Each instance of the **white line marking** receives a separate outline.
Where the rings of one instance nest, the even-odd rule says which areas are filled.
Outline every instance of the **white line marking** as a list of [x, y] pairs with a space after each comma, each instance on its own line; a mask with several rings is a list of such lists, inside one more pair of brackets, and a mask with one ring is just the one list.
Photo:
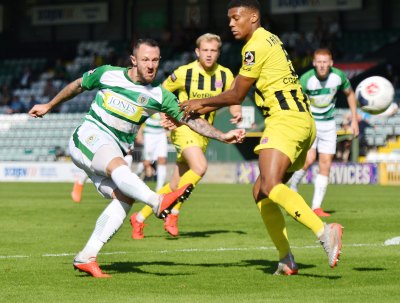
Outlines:
[[17, 255], [13, 255], [9, 256], [0, 256], [0, 259], [4, 259], [17, 258], [28, 258], [31, 256]]
[[400, 237], [396, 237], [389, 239], [384, 242], [385, 247], [386, 246], [395, 245], [400, 245]]
[[[208, 252], [214, 252], [237, 251], [256, 251], [271, 250], [275, 250], [276, 248], [272, 246], [268, 247], [264, 246], [248, 248], [245, 247], [243, 248], [238, 247], [236, 248], [224, 248], [226, 247], [204, 249], [202, 248], [189, 248], [183, 249], [169, 250], [137, 251], [123, 252], [125, 251], [107, 252], [99, 253], [102, 255], [135, 254], [136, 253], [146, 254], [147, 253], [166, 254], [177, 253]], [[391, 245], [400, 245], [400, 237], [396, 237], [388, 240], [381, 244], [373, 244], [359, 243], [343, 245], [345, 247], [375, 247]], [[77, 253], [45, 253], [39, 257], [56, 257], [75, 256]], [[0, 255], [0, 259], [8, 259], [29, 258], [33, 258], [36, 256], [20, 255]], [[320, 245], [309, 245], [307, 246], [292, 246], [293, 248], [300, 249], [311, 249], [320, 248]], [[394, 244], [386, 244], [393, 239]]]

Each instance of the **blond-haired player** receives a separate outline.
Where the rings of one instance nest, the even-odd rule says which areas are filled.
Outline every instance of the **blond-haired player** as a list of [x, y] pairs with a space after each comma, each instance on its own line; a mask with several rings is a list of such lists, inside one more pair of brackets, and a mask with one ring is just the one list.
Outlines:
[[[213, 96], [220, 94], [230, 88], [233, 80], [233, 74], [229, 69], [218, 64], [217, 61], [220, 54], [220, 49], [222, 44], [219, 36], [211, 33], [206, 33], [197, 38], [195, 51], [197, 58], [195, 61], [177, 68], [163, 83], [163, 87], [172, 92], [177, 93], [179, 100], [189, 100]], [[179, 127], [171, 132], [171, 139], [177, 150], [177, 159], [175, 168], [170, 182], [161, 189], [158, 193], [167, 193], [172, 191], [184, 184], [190, 183], [195, 186], [199, 182], [206, 172], [207, 168], [207, 160], [205, 156], [206, 149], [208, 145], [208, 138], [194, 132], [189, 128], [183, 125]], [[131, 223], [133, 227], [132, 238], [141, 240], [144, 236], [143, 230], [144, 226], [144, 222], [152, 213], [151, 207], [145, 207], [140, 211], [131, 215]], [[167, 232], [173, 236], [178, 236], [178, 217], [182, 203], [178, 203], [174, 207], [169, 215], [165, 218], [164, 227]], [[230, 106], [230, 111], [232, 116], [231, 123], [238, 123], [241, 119], [241, 109], [240, 105]], [[205, 119], [211, 124], [213, 123], [216, 113], [217, 112], [213, 111], [202, 116]]]

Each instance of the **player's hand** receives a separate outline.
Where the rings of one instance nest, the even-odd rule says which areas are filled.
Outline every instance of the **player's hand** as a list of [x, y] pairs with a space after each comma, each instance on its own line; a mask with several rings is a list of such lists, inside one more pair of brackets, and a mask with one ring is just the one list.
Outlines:
[[186, 119], [193, 117], [197, 115], [199, 110], [203, 108], [203, 105], [202, 105], [200, 100], [190, 100], [190, 102], [186, 100], [187, 101], [184, 101], [179, 104], [181, 111], [185, 112], [184, 113], [183, 118]]
[[243, 142], [245, 138], [246, 132], [244, 129], [235, 129], [228, 132], [223, 135], [223, 139], [225, 143], [233, 144], [237, 143], [241, 143]]
[[240, 112], [235, 112], [237, 113], [233, 114], [231, 119], [230, 120], [231, 123], [236, 125], [237, 124], [241, 122], [242, 122], [243, 118], [242, 113]]
[[38, 105], [34, 105], [28, 113], [31, 116], [35, 118], [41, 118], [51, 110], [51, 106], [48, 104], [36, 104]]
[[162, 118], [160, 124], [164, 129], [169, 130], [173, 130], [180, 126], [180, 124], [174, 119], [168, 115], [166, 114], [161, 115]]

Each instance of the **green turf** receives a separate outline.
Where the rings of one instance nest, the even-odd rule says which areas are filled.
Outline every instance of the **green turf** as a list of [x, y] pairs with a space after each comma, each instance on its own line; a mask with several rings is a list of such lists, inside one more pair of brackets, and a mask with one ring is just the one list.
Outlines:
[[[76, 204], [69, 199], [71, 184], [0, 183], [0, 302], [180, 302], [400, 302], [400, 246], [383, 246], [386, 239], [400, 236], [400, 222], [399, 218], [400, 188], [396, 187], [333, 185], [329, 187], [324, 207], [333, 214], [326, 222], [339, 221], [345, 228], [342, 260], [337, 268], [330, 270], [325, 254], [311, 232], [287, 216], [289, 236], [300, 271], [298, 276], [285, 277], [272, 275], [276, 266], [277, 254], [267, 234], [252, 198], [250, 185], [216, 185], [200, 184], [183, 209], [180, 219], [180, 238], [170, 238], [163, 229], [162, 221], [154, 218], [148, 220], [144, 239], [140, 241], [131, 240], [128, 221], [103, 249], [98, 259], [103, 270], [112, 275], [112, 279], [95, 279], [73, 270], [72, 259], [87, 241], [97, 217], [108, 202], [99, 197], [90, 183], [85, 187], [82, 203]], [[312, 194], [312, 186], [303, 185], [301, 191], [309, 201]], [[142, 205], [136, 204], [134, 211]]]

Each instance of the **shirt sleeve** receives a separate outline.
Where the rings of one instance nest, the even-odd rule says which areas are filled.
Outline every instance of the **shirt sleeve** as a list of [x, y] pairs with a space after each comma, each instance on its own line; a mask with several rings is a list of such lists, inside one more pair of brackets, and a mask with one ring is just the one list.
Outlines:
[[100, 66], [100, 67], [90, 70], [83, 74], [82, 84], [82, 88], [86, 90], [91, 90], [99, 87], [101, 77], [105, 71], [106, 70], [106, 66]]
[[243, 48], [242, 53], [242, 65], [239, 71], [239, 74], [246, 77], [257, 79], [260, 75], [265, 61], [268, 53], [268, 47], [260, 47], [260, 45], [255, 43], [250, 43]]
[[173, 93], [179, 90], [179, 89], [184, 86], [182, 84], [184, 80], [182, 76], [180, 75], [182, 74], [181, 69], [178, 68], [170, 75], [165, 79], [162, 85], [164, 88]]
[[161, 112], [167, 114], [178, 121], [180, 121], [183, 115], [183, 110], [182, 112], [180, 111], [179, 102], [176, 96], [165, 88], [162, 88], [163, 92], [163, 100], [161, 106]]

